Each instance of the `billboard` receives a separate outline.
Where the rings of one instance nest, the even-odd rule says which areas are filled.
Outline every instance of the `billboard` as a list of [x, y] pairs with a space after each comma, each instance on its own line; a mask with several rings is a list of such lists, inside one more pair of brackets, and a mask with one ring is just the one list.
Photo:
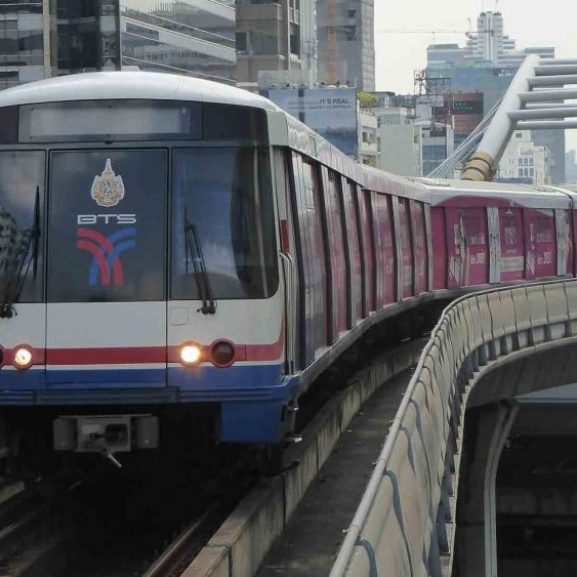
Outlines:
[[267, 90], [260, 92], [281, 108], [314, 130], [347, 155], [356, 158], [358, 142], [357, 113], [357, 88], [346, 88], [319, 88], [279, 89]]

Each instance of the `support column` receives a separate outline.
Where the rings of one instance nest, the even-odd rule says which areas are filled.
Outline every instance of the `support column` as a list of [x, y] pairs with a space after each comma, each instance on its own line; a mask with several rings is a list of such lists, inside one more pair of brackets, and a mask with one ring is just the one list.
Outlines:
[[459, 503], [456, 540], [457, 540], [456, 561], [459, 577], [497, 577], [496, 506], [496, 478], [500, 456], [518, 409], [518, 405], [499, 403], [472, 410], [471, 422], [468, 415], [466, 426], [468, 430], [465, 449], [467, 470], [463, 472], [459, 494]]

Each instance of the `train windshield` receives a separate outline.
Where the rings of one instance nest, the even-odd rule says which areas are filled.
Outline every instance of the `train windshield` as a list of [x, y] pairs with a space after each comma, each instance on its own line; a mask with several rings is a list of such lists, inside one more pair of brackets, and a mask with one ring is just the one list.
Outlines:
[[43, 229], [45, 153], [36, 151], [0, 152], [0, 316], [8, 316], [12, 314], [11, 305], [16, 302], [41, 302], [43, 294], [43, 253], [41, 240], [44, 235]]
[[[171, 149], [59, 150], [50, 152], [48, 204], [49, 212], [47, 302], [97, 302], [158, 301], [166, 298], [203, 301], [202, 309], [210, 313], [218, 299], [267, 298], [275, 292], [278, 284], [269, 157], [267, 151], [254, 147], [197, 147]], [[26, 199], [26, 215], [18, 225], [26, 239], [30, 238], [37, 178], [20, 179], [17, 199]], [[31, 171], [34, 165], [30, 161], [25, 169]]]
[[275, 292], [278, 284], [269, 157], [266, 150], [248, 147], [181, 148], [173, 151], [172, 170], [171, 228], [172, 232], [171, 279], [171, 299], [198, 299], [207, 297], [218, 299], [267, 298]]
[[166, 218], [168, 167], [168, 151], [163, 149], [135, 150], [126, 149], [98, 151], [52, 151], [50, 161], [48, 251], [48, 302], [89, 302], [158, 301], [165, 299], [166, 241]]

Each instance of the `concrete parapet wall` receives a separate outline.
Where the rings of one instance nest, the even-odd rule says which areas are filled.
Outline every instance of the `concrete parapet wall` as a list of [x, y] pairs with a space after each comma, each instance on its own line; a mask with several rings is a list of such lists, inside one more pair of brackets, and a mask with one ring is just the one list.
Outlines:
[[316, 477], [342, 434], [346, 431], [352, 418], [377, 389], [386, 382], [415, 364], [423, 341], [399, 350], [386, 353], [369, 368], [362, 371], [352, 380], [344, 391], [329, 401], [302, 434], [304, 442], [292, 447], [285, 456], [285, 460], [294, 464], [281, 475], [256, 487], [237, 507], [185, 571], [182, 577], [250, 577], [256, 573], [264, 557], [283, 530], [312, 482]]
[[577, 377], [577, 364], [568, 360], [577, 350], [577, 281], [567, 280], [492, 290], [461, 297], [445, 309], [424, 350], [388, 435], [365, 493], [331, 572], [331, 577], [438, 576], [451, 574], [455, 523], [454, 515], [457, 495], [460, 452], [466, 407], [512, 397], [531, 390], [570, 382]]

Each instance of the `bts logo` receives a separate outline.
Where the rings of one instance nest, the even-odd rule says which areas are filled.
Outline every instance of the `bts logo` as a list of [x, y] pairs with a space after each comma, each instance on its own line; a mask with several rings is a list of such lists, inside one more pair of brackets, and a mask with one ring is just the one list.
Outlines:
[[124, 282], [124, 274], [120, 254], [136, 246], [136, 228], [124, 228], [112, 234], [108, 237], [89, 228], [78, 227], [76, 247], [81, 250], [85, 250], [93, 255], [89, 273], [89, 286], [96, 286], [100, 280], [100, 286], [110, 286], [112, 281], [113, 286], [122, 286]]

